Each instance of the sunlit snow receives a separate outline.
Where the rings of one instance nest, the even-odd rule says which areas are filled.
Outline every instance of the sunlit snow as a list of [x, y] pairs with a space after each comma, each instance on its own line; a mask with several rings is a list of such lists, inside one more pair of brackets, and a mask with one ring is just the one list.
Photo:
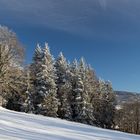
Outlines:
[[11, 111], [1, 108], [0, 109], [0, 139], [3, 140], [140, 140], [140, 136], [132, 135], [120, 132], [102, 129], [82, 124], [70, 122], [63, 120], [52, 118], [34, 115], [22, 113]]

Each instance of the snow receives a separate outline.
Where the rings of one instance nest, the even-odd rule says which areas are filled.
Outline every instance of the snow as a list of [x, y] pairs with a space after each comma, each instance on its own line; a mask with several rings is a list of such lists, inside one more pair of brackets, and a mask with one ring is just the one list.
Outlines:
[[121, 110], [122, 108], [122, 106], [121, 105], [117, 105], [116, 108], [117, 110]]
[[22, 113], [11, 111], [5, 109], [0, 107], [0, 140], [139, 140], [140, 136], [133, 135], [115, 131], [98, 128], [78, 123], [70, 122], [64, 120], [53, 118], [46, 117], [29, 114]]

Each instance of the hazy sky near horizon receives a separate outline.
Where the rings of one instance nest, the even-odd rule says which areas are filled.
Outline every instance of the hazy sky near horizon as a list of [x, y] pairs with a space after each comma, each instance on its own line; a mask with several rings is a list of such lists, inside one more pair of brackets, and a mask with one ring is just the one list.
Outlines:
[[26, 59], [27, 62], [31, 62], [33, 51], [36, 45], [39, 41], [43, 45], [46, 40], [49, 44], [52, 54], [56, 57], [61, 50], [70, 62], [75, 58], [79, 59], [82, 55], [92, 66], [96, 71], [97, 75], [103, 79], [112, 81], [114, 89], [119, 90], [124, 90], [131, 91], [140, 92], [140, 7], [140, 0], [0, 0], [0, 24], [8, 26], [11, 29], [16, 32], [18, 37], [25, 47], [27, 52]]

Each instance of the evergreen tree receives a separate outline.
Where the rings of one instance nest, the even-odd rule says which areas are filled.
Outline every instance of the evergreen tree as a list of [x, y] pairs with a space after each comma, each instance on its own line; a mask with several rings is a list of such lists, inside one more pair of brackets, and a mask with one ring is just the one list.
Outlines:
[[76, 98], [79, 99], [77, 98], [81, 99], [81, 97], [79, 93], [77, 94], [76, 90], [77, 86], [77, 82], [78, 72], [78, 63], [76, 59], [75, 59], [70, 66], [71, 77], [72, 91], [71, 101], [72, 115], [73, 120], [75, 121], [75, 118], [78, 116], [79, 112], [79, 108], [78, 110], [79, 106], [79, 104], [77, 107]]
[[115, 111], [115, 95], [112, 88], [111, 83], [103, 81], [104, 80], [99, 80], [99, 92], [98, 96], [95, 97], [97, 97], [95, 103], [97, 104], [94, 107], [94, 117], [95, 115], [97, 125], [101, 126], [99, 127], [107, 128], [111, 128], [113, 124], [113, 122]]
[[114, 125], [115, 109], [116, 104], [115, 95], [115, 94], [113, 90], [111, 82], [107, 81], [105, 83], [106, 90], [105, 97], [107, 101], [106, 103], [108, 103], [104, 106], [106, 106], [106, 117], [107, 115], [106, 120], [106, 128], [110, 128], [109, 129]]
[[91, 111], [90, 108], [91, 110], [90, 106], [91, 107], [88, 98], [89, 100], [88, 89], [86, 88], [86, 84], [88, 84], [84, 82], [86, 82], [86, 64], [84, 60], [84, 58], [81, 58], [78, 69], [79, 69], [79, 75], [81, 78], [83, 89], [82, 87], [83, 91], [81, 93], [81, 108], [80, 112], [81, 111], [79, 115], [81, 122], [85, 123], [89, 123], [90, 118], [91, 114], [90, 116]]
[[56, 92], [57, 90], [55, 82], [56, 78], [54, 66], [54, 61], [52, 56], [50, 53], [48, 46], [48, 44], [45, 44], [45, 48], [43, 49], [39, 48], [41, 47], [39, 45], [35, 51], [34, 62], [34, 63], [32, 67], [34, 70], [33, 69], [34, 87], [34, 104], [35, 110], [37, 114], [40, 114], [52, 117], [57, 117], [58, 103], [58, 101], [56, 97]]
[[84, 83], [85, 88], [85, 92], [89, 93], [88, 94], [87, 99], [87, 110], [88, 116], [87, 123], [91, 125], [93, 125], [96, 120], [95, 119], [94, 114], [93, 112], [95, 103], [94, 100], [96, 96], [97, 98], [97, 78], [94, 71], [89, 64], [86, 68]]
[[97, 95], [98, 93], [98, 80], [96, 75], [95, 72], [89, 64], [86, 68], [86, 74], [85, 83], [85, 87], [88, 91], [89, 98], [89, 102], [92, 103], [94, 102], [94, 98], [99, 95]]
[[93, 108], [93, 114], [95, 118], [94, 124], [100, 127], [103, 127], [104, 129], [104, 118], [105, 120], [104, 116], [104, 112], [105, 114], [104, 109], [105, 109], [104, 104], [106, 101], [107, 100], [103, 98], [104, 92], [104, 81], [102, 80], [98, 80], [97, 85], [97, 92], [95, 96], [94, 95], [92, 100]]
[[59, 103], [57, 97], [57, 90], [56, 81], [57, 77], [55, 73], [56, 73], [56, 71], [54, 65], [54, 60], [52, 55], [51, 54], [47, 43], [46, 42], [45, 47], [43, 50], [44, 54], [43, 61], [43, 66], [42, 64], [43, 70], [42, 77], [44, 81], [44, 84], [42, 88], [44, 89], [45, 96], [43, 97], [45, 97], [44, 101], [45, 101], [43, 105], [43, 108], [45, 108], [45, 115], [52, 117], [57, 117], [58, 105]]
[[38, 44], [35, 50], [34, 56], [33, 58], [33, 62], [31, 66], [31, 78], [33, 86], [33, 105], [35, 110], [34, 111], [36, 112], [33, 112], [37, 114], [41, 113], [39, 112], [40, 108], [39, 110], [39, 104], [41, 104], [41, 101], [42, 103], [44, 96], [43, 98], [42, 91], [40, 89], [41, 84], [40, 81], [41, 77], [40, 74], [42, 71], [42, 65], [43, 53], [41, 47], [38, 45], [40, 44]]
[[72, 89], [73, 93], [72, 91], [73, 98], [72, 102], [73, 116], [74, 121], [82, 122], [83, 123], [87, 123], [88, 118], [87, 103], [88, 105], [87, 100], [88, 96], [86, 92], [84, 87], [85, 71], [85, 65], [83, 60], [82, 59], [80, 63], [78, 66], [77, 60], [75, 60], [72, 65], [71, 67], [72, 77]]
[[29, 113], [34, 113], [33, 97], [33, 88], [31, 82], [31, 73], [30, 75], [31, 71], [30, 73], [30, 67], [27, 67], [27, 69], [25, 69], [26, 77], [26, 89], [25, 96], [25, 100], [21, 109], [21, 111], [23, 111]]
[[71, 87], [70, 76], [69, 78], [70, 71], [69, 71], [67, 62], [65, 58], [61, 52], [58, 58], [55, 63], [56, 73], [58, 78], [57, 79], [57, 95], [60, 102], [58, 110], [58, 116], [63, 119], [67, 119], [70, 120], [72, 119], [71, 112], [71, 104], [70, 100], [71, 94]]

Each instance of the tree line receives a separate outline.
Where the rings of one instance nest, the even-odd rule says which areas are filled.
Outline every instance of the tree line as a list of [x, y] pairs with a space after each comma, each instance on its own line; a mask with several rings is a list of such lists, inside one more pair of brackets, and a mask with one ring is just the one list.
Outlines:
[[113, 90], [111, 82], [102, 80], [97, 77], [95, 71], [89, 64], [88, 65], [83, 57], [78, 62], [76, 59], [72, 62], [68, 62], [62, 52], [58, 57], [54, 59], [50, 51], [47, 42], [43, 47], [38, 44], [35, 49], [32, 61], [28, 66], [23, 65], [24, 50], [22, 46], [17, 39], [16, 34], [11, 31], [6, 27], [0, 27], [0, 94], [3, 100], [3, 106], [9, 109], [30, 113], [38, 114], [51, 117], [57, 117], [59, 118], [91, 125], [98, 126], [104, 128], [115, 128], [117, 120], [116, 119], [116, 101], [115, 94]]
[[115, 111], [115, 95], [113, 91], [111, 83], [107, 81], [99, 80], [96, 76], [94, 71], [90, 66], [86, 64], [85, 60], [82, 57], [79, 62], [75, 59], [72, 63], [68, 63], [66, 59], [62, 53], [60, 53], [57, 59], [54, 59], [50, 52], [49, 48], [47, 42], [43, 48], [37, 44], [33, 58], [33, 63], [27, 68], [27, 72], [28, 77], [26, 89], [26, 99], [22, 107], [23, 111], [32, 113], [39, 114], [51, 117], [58, 117], [62, 119], [79, 122], [92, 125], [97, 125], [106, 128], [111, 128]]

